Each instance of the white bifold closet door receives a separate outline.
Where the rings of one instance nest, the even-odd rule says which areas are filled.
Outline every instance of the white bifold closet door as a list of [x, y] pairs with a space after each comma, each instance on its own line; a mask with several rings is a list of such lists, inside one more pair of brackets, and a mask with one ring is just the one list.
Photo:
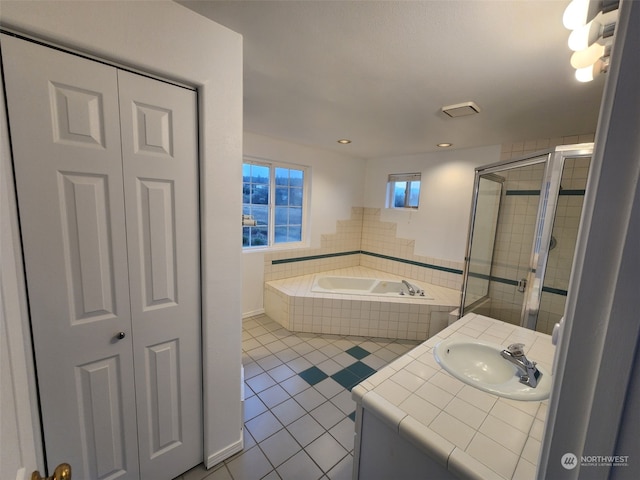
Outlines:
[[2, 34], [2, 50], [26, 276], [47, 462], [50, 469], [63, 461], [72, 464], [74, 479], [171, 479], [202, 461], [202, 382], [198, 215], [197, 106], [193, 91]]

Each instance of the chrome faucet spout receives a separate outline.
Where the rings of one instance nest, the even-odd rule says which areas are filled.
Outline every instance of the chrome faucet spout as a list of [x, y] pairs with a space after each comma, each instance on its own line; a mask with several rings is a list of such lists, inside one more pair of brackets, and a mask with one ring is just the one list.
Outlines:
[[416, 290], [408, 281], [404, 280], [402, 280], [402, 282], [407, 288], [409, 295], [413, 296], [416, 294]]
[[532, 362], [525, 357], [524, 352], [524, 344], [518, 343], [508, 345], [507, 349], [501, 351], [500, 353], [503, 358], [515, 365], [518, 370], [518, 374], [520, 378], [520, 382], [534, 388], [536, 387], [542, 374], [536, 366], [536, 362]]

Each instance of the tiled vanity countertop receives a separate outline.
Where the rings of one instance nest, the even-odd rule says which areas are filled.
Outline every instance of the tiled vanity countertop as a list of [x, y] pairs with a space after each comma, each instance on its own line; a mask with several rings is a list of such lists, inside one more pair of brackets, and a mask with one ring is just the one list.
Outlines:
[[520, 401], [507, 399], [479, 390], [453, 377], [440, 367], [433, 355], [434, 346], [445, 338], [467, 337], [505, 346], [517, 342], [524, 343], [526, 356], [551, 372], [554, 350], [550, 336], [476, 314], [468, 314], [358, 385], [351, 392], [355, 401], [388, 425], [402, 437], [447, 468], [450, 472], [462, 478], [503, 479], [523, 480], [534, 479], [543, 433], [548, 401]]

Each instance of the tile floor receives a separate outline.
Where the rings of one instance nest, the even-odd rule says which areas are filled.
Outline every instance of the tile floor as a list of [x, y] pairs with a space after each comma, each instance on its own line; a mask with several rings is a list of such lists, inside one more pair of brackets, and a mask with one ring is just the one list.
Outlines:
[[243, 362], [245, 371], [244, 450], [208, 471], [201, 464], [174, 480], [335, 480], [350, 479], [352, 474], [355, 403], [351, 398], [351, 387], [420, 343], [416, 341], [299, 333], [289, 332], [265, 315], [245, 319], [243, 323]]

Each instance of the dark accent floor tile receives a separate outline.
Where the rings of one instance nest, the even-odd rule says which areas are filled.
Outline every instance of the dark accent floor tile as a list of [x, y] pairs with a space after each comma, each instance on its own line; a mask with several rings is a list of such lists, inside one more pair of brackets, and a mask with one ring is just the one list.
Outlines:
[[354, 386], [362, 380], [354, 373], [347, 369], [344, 369], [331, 376], [333, 379], [345, 388], [349, 390]]
[[321, 370], [315, 366], [313, 366], [297, 374], [312, 386], [320, 382], [329, 376]]
[[345, 351], [347, 352], [346, 353], [350, 355], [359, 360], [369, 355], [371, 353], [359, 346], [355, 346]]
[[375, 373], [376, 373], [376, 370], [362, 362], [359, 361], [347, 367], [347, 369], [358, 377], [360, 382], [361, 381]]
[[355, 422], [356, 413], [355, 411], [353, 412], [352, 413], [348, 415], [348, 419], [349, 418], [353, 421]]

